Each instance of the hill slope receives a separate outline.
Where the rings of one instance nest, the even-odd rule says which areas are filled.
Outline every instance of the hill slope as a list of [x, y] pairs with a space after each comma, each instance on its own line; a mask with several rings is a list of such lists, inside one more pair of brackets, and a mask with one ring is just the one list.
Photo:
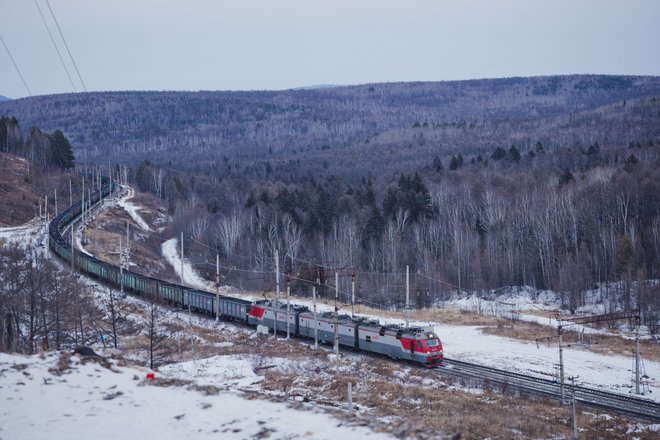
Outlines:
[[0, 103], [0, 114], [17, 116], [24, 130], [36, 125], [47, 131], [62, 129], [70, 138], [80, 162], [150, 158], [157, 156], [160, 161], [174, 160], [184, 150], [188, 159], [198, 162], [231, 157], [247, 160], [262, 160], [264, 153], [287, 156], [350, 147], [374, 149], [374, 145], [364, 146], [368, 142], [389, 131], [427, 125], [434, 127], [451, 126], [463, 127], [482, 122], [521, 121], [538, 120], [587, 111], [628, 100], [660, 94], [660, 77], [602, 76], [559, 76], [553, 77], [518, 78], [422, 83], [392, 83], [305, 90], [238, 92], [114, 92], [70, 94], [34, 97]]
[[29, 164], [27, 160], [7, 153], [0, 153], [0, 227], [18, 225], [26, 222], [35, 216], [35, 206], [38, 207], [38, 197], [35, 189], [33, 185], [29, 183]]

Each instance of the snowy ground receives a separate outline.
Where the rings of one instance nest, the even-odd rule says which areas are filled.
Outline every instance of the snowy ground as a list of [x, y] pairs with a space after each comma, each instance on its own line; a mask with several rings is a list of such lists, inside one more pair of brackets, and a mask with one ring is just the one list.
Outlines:
[[128, 201], [134, 196], [134, 189], [129, 186], [124, 186], [125, 190], [126, 190], [125, 195], [121, 197], [117, 204], [117, 205], [121, 207], [126, 211], [139, 227], [145, 231], [149, 232], [153, 231], [139, 213], [140, 208]]
[[[114, 366], [120, 372], [113, 372], [96, 364], [75, 364], [64, 376], [55, 376], [48, 370], [56, 365], [58, 355], [51, 353], [44, 358], [0, 355], [0, 439], [20, 439], [43, 438], [43, 426], [48, 430], [49, 438], [72, 438], [71, 431], [99, 438], [114, 438], [123, 435], [151, 438], [156, 431], [161, 438], [172, 438], [220, 435], [224, 438], [247, 438], [259, 435], [262, 429], [276, 430], [270, 438], [333, 438], [337, 436], [382, 438], [370, 431], [346, 427], [336, 419], [311, 411], [299, 412], [286, 404], [247, 399], [240, 391], [259, 390], [260, 377], [254, 370], [259, 360], [249, 355], [225, 355], [172, 364], [162, 368], [158, 375], [192, 379], [200, 384], [232, 389], [210, 397], [182, 386], [166, 387], [144, 385], [145, 370]], [[433, 322], [412, 323], [433, 326], [444, 343], [445, 356], [544, 377], [555, 376], [558, 359], [557, 348], [482, 333], [479, 326], [456, 326]], [[601, 355], [577, 348], [565, 348], [566, 376], [578, 376], [580, 384], [622, 393], [631, 391], [632, 357]], [[489, 302], [472, 298], [457, 300], [444, 306], [465, 309], [491, 307], [506, 308], [506, 302], [519, 304], [518, 309], [556, 309], [556, 301], [550, 292], [532, 296], [524, 292], [512, 293]], [[0, 238], [33, 247], [46, 238], [43, 223], [35, 222], [24, 227], [0, 229]], [[167, 319], [173, 322], [188, 322], [192, 325], [231, 332], [232, 324], [217, 325], [210, 319], [171, 312]], [[644, 396], [660, 402], [660, 363], [648, 361], [644, 365], [652, 393]], [[181, 267], [176, 238], [163, 243], [162, 251], [178, 274]], [[189, 264], [184, 264], [185, 284], [206, 289], [210, 287]], [[548, 325], [548, 319], [519, 313], [519, 318], [539, 321]], [[319, 311], [332, 310], [329, 306], [319, 305]], [[296, 299], [295, 302], [312, 306], [311, 302]], [[401, 322], [400, 320], [379, 318], [383, 322]], [[347, 353], [348, 358], [359, 358], [359, 354]], [[100, 288], [97, 297], [106, 294]], [[118, 419], [126, 422], [119, 428]], [[26, 364], [26, 368], [13, 366]]]
[[179, 251], [178, 241], [175, 237], [162, 243], [161, 248], [163, 255], [173, 268], [179, 280], [182, 278], [181, 272], [183, 268], [183, 284], [191, 287], [213, 291], [215, 288], [213, 283], [207, 281], [197, 273], [188, 261], [184, 257], [183, 267], [182, 267]]
[[165, 379], [157, 372], [155, 380], [146, 379], [147, 370], [123, 366], [112, 360], [107, 365], [77, 356], [51, 352], [27, 357], [0, 353], [0, 438], [10, 440], [91, 438], [95, 439], [140, 438], [176, 439], [195, 438], [245, 439], [250, 438], [311, 439], [362, 438], [377, 439], [393, 438], [365, 427], [352, 426], [309, 405], [272, 402], [234, 391]]
[[[557, 345], [538, 344], [483, 333], [480, 326], [456, 326], [433, 322], [411, 322], [411, 325], [433, 326], [443, 343], [445, 356], [452, 359], [461, 360], [550, 379], [558, 377], [559, 354]], [[581, 348], [564, 347], [565, 377], [576, 376], [576, 384], [626, 394], [633, 390], [633, 356], [601, 355]], [[529, 289], [523, 289], [516, 295], [511, 288], [505, 295], [492, 301], [478, 300], [471, 298], [449, 302], [445, 306], [459, 309], [476, 311], [474, 308], [477, 300], [482, 311], [492, 308], [501, 307], [503, 303], [516, 303], [519, 310], [539, 309], [544, 310], [556, 309], [558, 302], [552, 292], [543, 292], [533, 299]], [[644, 361], [642, 352], [643, 371], [648, 377], [644, 398], [660, 401], [660, 362]], [[175, 238], [163, 244], [163, 253], [180, 275], [180, 261]], [[205, 289], [205, 282], [188, 263], [184, 263], [185, 282], [189, 285]], [[517, 313], [517, 318], [548, 325], [548, 335], [556, 331], [556, 323], [542, 317]], [[402, 320], [384, 318], [372, 315], [371, 317], [385, 323], [393, 323], [402, 324]], [[317, 308], [318, 312], [333, 311], [333, 307], [318, 303]], [[291, 301], [313, 308], [312, 302], [296, 298]], [[583, 329], [587, 333], [606, 333], [586, 327], [575, 326], [575, 330]], [[259, 298], [242, 295], [247, 299]], [[507, 316], [506, 307], [501, 315]]]
[[20, 226], [0, 228], [0, 240], [8, 244], [18, 244], [27, 249], [39, 250], [41, 252], [45, 248], [44, 244], [47, 244], [47, 225], [45, 219], [39, 219], [35, 217], [32, 221]]

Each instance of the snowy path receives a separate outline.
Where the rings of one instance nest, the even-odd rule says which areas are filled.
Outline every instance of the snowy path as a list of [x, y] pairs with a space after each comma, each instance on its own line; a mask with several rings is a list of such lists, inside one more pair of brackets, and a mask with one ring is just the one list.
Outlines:
[[149, 226], [144, 220], [139, 213], [140, 208], [127, 200], [131, 199], [134, 195], [134, 189], [129, 186], [124, 186], [127, 190], [126, 195], [121, 198], [117, 203], [117, 205], [123, 208], [131, 217], [138, 225], [142, 229], [148, 232], [152, 230]]
[[[178, 252], [179, 247], [177, 238], [173, 238], [162, 243], [161, 248], [163, 255], [174, 269], [180, 281], [181, 277], [182, 279], [181, 272], [182, 268], [180, 255]], [[194, 269], [188, 261], [187, 262], [184, 257], [183, 268], [183, 283], [188, 286], [211, 291], [214, 288], [213, 283], [205, 281]]]

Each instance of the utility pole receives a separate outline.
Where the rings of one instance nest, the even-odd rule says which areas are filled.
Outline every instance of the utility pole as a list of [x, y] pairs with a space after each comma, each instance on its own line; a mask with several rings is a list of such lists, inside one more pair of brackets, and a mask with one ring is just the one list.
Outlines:
[[288, 277], [287, 279], [287, 299], [286, 320], [287, 325], [286, 330], [286, 340], [290, 339], [290, 324], [289, 326], [290, 320], [290, 283]]
[[[582, 325], [590, 323], [604, 322], [607, 321], [637, 319], [636, 333], [635, 372], [636, 392], [639, 393], [639, 379], [640, 381], [639, 373], [640, 364], [639, 345], [639, 335], [640, 309], [635, 310], [631, 310], [598, 315], [591, 315], [566, 318], [557, 315], [556, 318], [559, 323], [558, 328], [560, 340], [560, 364], [561, 362], [561, 329], [562, 323], [566, 323], [566, 325]], [[563, 391], [562, 393], [562, 400], [563, 398]]]
[[181, 232], [181, 241], [180, 245], [181, 249], [181, 260], [180, 264], [181, 276], [181, 284], [185, 286], [184, 277], [184, 253], [183, 244], [184, 246], [183, 239], [183, 232]]
[[69, 206], [73, 205], [72, 200], [72, 183], [70, 178], [69, 180], [70, 197], [70, 201]]
[[123, 261], [122, 244], [122, 240], [120, 235], [119, 240], [119, 254], [120, 262], [119, 260], [120, 276], [120, 295], [123, 299], [124, 296], [124, 292], [123, 271]]
[[[318, 330], [317, 315], [316, 292], [316, 285], [313, 285], [312, 289], [313, 299], [313, 307], [314, 329], [314, 349], [318, 349]], [[319, 284], [319, 280], [317, 277], [317, 284]]]
[[55, 210], [55, 216], [59, 215], [58, 214], [58, 210], [57, 193], [57, 188], [55, 188], [54, 192]]
[[640, 396], [640, 318], [639, 314], [636, 318], [636, 336], [635, 365], [635, 386], [636, 394]]
[[216, 323], [220, 322], [219, 321], [219, 312], [220, 310], [219, 295], [219, 253], [218, 251], [216, 254]]
[[86, 223], [85, 222], [85, 193], [84, 176], [82, 179], [82, 197], [81, 201], [82, 213], [82, 224]]
[[129, 220], [127, 220], [126, 225], [126, 246], [127, 256], [130, 248], [130, 235]]
[[72, 274], [74, 271], [74, 249], [75, 251], [74, 244], [74, 222], [72, 222], [70, 227], [71, 243], [71, 268]]
[[562, 326], [560, 325], [558, 326], [559, 348], [560, 370], [560, 388], [561, 404], [565, 403], [564, 397], [565, 397], [564, 373], [563, 353], [562, 340]]
[[276, 296], [274, 304], [274, 328], [273, 337], [277, 340], [277, 328], [278, 306], [278, 301], [280, 294], [280, 286], [279, 263], [279, 254], [276, 248], [274, 254], [275, 261], [275, 265], [276, 269], [275, 268], [276, 282]]
[[355, 305], [355, 276], [353, 273], [352, 277], [351, 286], [352, 291], [351, 304], [351, 314], [353, 318], [355, 315], [354, 309]]
[[575, 381], [575, 377], [571, 377], [572, 385], [572, 408], [573, 430], [573, 440], [578, 440], [577, 416], [576, 412]]
[[334, 348], [333, 350], [335, 354], [339, 355], [339, 343], [338, 345], [339, 340], [338, 325], [338, 306], [337, 304], [339, 292], [339, 272], [335, 272], [335, 300], [334, 323]]
[[409, 303], [409, 292], [410, 288], [409, 277], [409, 265], [406, 265], [406, 300], [404, 312], [405, 314], [405, 324], [406, 328], [409, 328], [409, 319], [408, 315]]

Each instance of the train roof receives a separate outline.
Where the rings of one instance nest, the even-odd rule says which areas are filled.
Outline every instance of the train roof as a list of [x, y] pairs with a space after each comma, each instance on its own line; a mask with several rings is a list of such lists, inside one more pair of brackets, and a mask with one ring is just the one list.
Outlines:
[[[201, 295], [210, 297], [215, 298], [215, 294], [210, 292], [198, 289], [188, 288], [177, 284], [171, 283], [160, 283], [173, 286], [183, 289], [183, 291], [188, 293]], [[219, 295], [219, 298], [226, 301], [231, 301], [235, 303], [241, 304], [248, 305], [252, 304], [252, 301], [247, 300], [224, 295]]]

